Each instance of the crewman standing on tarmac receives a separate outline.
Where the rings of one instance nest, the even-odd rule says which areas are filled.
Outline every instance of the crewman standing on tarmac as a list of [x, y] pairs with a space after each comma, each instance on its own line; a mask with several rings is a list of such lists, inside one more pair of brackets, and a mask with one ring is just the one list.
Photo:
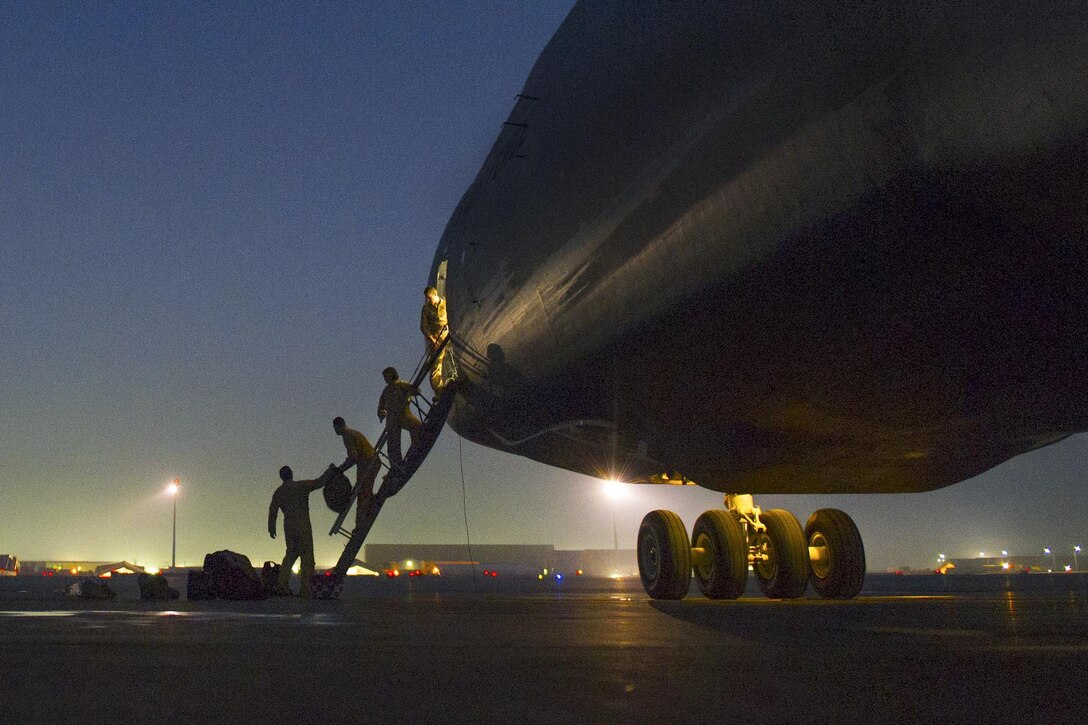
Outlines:
[[[420, 328], [429, 345], [429, 352], [436, 350], [446, 337], [448, 333], [448, 322], [446, 308], [446, 301], [440, 297], [436, 288], [428, 285], [425, 289], [425, 300], [421, 313]], [[446, 351], [444, 347], [436, 358], [430, 374], [430, 384], [436, 394], [440, 393], [443, 386], [442, 365]]]
[[337, 415], [332, 422], [335, 433], [342, 438], [348, 456], [338, 469], [343, 473], [353, 465], [356, 466], [356, 479], [358, 491], [356, 518], [357, 525], [364, 518], [374, 494], [373, 487], [379, 467], [375, 459], [375, 449], [363, 433], [346, 426], [345, 420]]
[[311, 598], [310, 581], [315, 568], [312, 532], [308, 503], [310, 493], [324, 485], [325, 479], [294, 481], [292, 469], [288, 466], [283, 466], [278, 473], [282, 482], [273, 494], [268, 515], [268, 530], [271, 538], [276, 539], [276, 524], [279, 510], [283, 510], [286, 551], [279, 573], [278, 588], [281, 593], [290, 594], [289, 579], [294, 562], [301, 557], [299, 597]]
[[379, 420], [385, 420], [387, 436], [387, 450], [391, 465], [397, 470], [403, 467], [403, 459], [401, 453], [401, 430], [409, 430], [411, 445], [415, 445], [422, 424], [410, 410], [410, 402], [412, 397], [420, 393], [418, 387], [399, 379], [398, 371], [391, 366], [383, 370], [383, 377], [387, 384], [381, 395], [377, 411]]

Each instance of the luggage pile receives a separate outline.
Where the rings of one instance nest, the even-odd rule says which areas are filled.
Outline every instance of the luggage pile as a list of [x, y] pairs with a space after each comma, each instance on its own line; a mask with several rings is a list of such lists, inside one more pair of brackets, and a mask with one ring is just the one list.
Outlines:
[[213, 599], [234, 600], [264, 600], [268, 595], [264, 582], [254, 569], [249, 559], [244, 555], [227, 550], [221, 550], [205, 556], [203, 571], [190, 571], [187, 586], [187, 596], [189, 600], [209, 600]]
[[150, 575], [146, 573], [140, 573], [138, 576], [138, 584], [140, 592], [140, 598], [143, 600], [169, 600], [178, 599], [180, 595], [178, 591], [170, 587], [165, 577], [161, 574]]

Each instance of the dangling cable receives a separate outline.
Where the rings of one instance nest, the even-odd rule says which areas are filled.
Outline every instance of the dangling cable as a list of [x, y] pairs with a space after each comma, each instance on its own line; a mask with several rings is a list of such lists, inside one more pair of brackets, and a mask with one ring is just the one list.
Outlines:
[[467, 493], [463, 465], [463, 458], [462, 439], [458, 435], [459, 457], [459, 463], [462, 486], [463, 504], [463, 510], [466, 533], [466, 540], [468, 555], [472, 573], [473, 592], [477, 594], [477, 583], [475, 565], [474, 559], [472, 553], [468, 519], [467, 516]]

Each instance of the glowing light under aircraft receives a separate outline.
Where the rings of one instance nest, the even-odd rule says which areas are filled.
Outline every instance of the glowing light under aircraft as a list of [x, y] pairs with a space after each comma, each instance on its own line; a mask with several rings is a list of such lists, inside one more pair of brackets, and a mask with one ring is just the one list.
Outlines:
[[625, 498], [628, 493], [627, 484], [611, 478], [603, 483], [603, 490], [606, 496], [613, 500], [619, 500]]

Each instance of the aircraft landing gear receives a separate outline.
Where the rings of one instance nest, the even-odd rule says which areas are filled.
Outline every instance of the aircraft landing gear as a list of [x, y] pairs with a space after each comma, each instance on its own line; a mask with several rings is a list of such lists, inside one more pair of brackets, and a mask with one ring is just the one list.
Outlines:
[[743, 593], [747, 582], [748, 568], [747, 545], [744, 531], [737, 517], [730, 512], [712, 509], [701, 514], [694, 526], [692, 536], [692, 549], [695, 577], [700, 590], [706, 597], [713, 599], [735, 599]]
[[856, 526], [847, 514], [837, 509], [821, 509], [812, 514], [803, 531], [798, 521], [790, 512], [780, 509], [762, 511], [754, 505], [751, 495], [726, 495], [725, 502], [727, 509], [706, 511], [696, 521], [690, 540], [679, 517], [673, 512], [660, 510], [647, 513], [639, 529], [638, 548], [639, 571], [646, 592], [655, 599], [679, 599], [687, 594], [692, 572], [702, 594], [713, 599], [734, 599], [744, 592], [750, 566], [760, 589], [768, 598], [801, 598], [810, 580], [817, 594], [825, 598], [851, 598], [860, 591], [864, 579], [865, 561], [863, 544]]
[[638, 535], [637, 551], [640, 576], [646, 592], [655, 599], [682, 599], [689, 590], [692, 566], [690, 543], [681, 519], [672, 511], [658, 510], [647, 514], [641, 523]]
[[811, 581], [815, 590], [824, 598], [848, 599], [857, 595], [863, 584], [865, 569], [865, 555], [861, 536], [852, 519], [843, 511], [836, 509], [821, 509], [810, 515], [803, 534], [807, 542], [812, 574]]

